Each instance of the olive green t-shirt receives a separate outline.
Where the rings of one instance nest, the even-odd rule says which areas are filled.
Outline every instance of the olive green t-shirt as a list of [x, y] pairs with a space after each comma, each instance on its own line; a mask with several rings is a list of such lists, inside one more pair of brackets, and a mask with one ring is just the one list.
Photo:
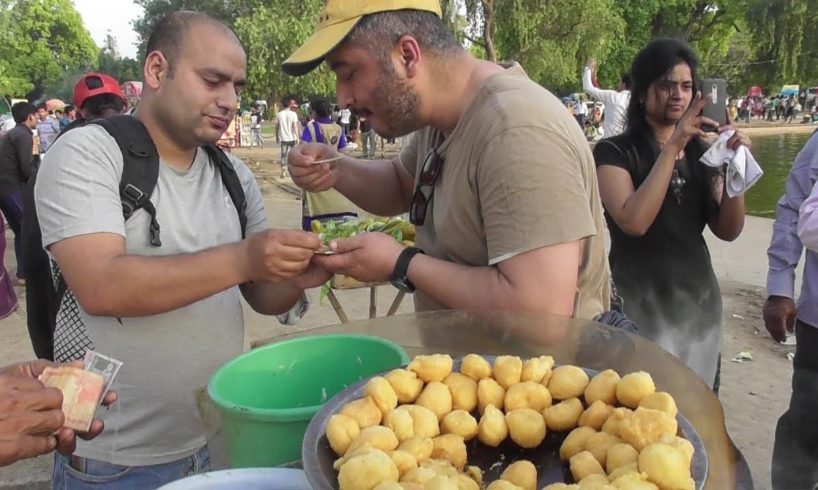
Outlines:
[[[436, 146], [444, 161], [424, 223], [417, 231], [417, 244], [430, 256], [469, 266], [493, 266], [516, 255], [547, 246], [581, 240], [581, 254], [574, 317], [591, 319], [609, 308], [610, 297], [609, 270], [604, 243], [605, 227], [593, 156], [580, 128], [555, 96], [529, 79], [521, 67], [517, 64], [486, 79], [474, 100], [466, 110], [451, 135], [444, 139], [439, 131], [429, 127], [419, 131], [401, 153], [401, 164], [416, 178], [429, 151]], [[416, 310], [421, 311], [446, 309], [419, 291], [415, 296]]]

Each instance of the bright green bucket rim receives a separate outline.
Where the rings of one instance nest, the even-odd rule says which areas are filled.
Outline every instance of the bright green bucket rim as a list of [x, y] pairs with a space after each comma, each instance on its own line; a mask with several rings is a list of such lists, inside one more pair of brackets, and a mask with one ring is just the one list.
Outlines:
[[219, 368], [211, 378], [208, 384], [208, 395], [218, 407], [246, 420], [278, 421], [282, 422], [305, 421], [311, 419], [324, 404], [301, 407], [277, 409], [249, 407], [229, 401], [214, 391], [214, 386], [227, 370], [246, 359], [262, 353], [268, 350], [273, 350], [288, 345], [314, 341], [318, 339], [326, 340], [339, 339], [360, 339], [390, 347], [399, 355], [401, 366], [409, 363], [409, 356], [400, 345], [376, 336], [349, 334], [332, 334], [328, 335], [316, 335], [300, 337], [273, 343], [269, 345], [248, 351]]

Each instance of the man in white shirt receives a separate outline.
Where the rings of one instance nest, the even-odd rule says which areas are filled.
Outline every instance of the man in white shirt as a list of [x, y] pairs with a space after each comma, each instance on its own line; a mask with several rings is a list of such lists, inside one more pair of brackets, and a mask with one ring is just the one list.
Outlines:
[[582, 80], [583, 84], [583, 90], [591, 97], [604, 103], [605, 107], [603, 128], [604, 132], [604, 137], [608, 138], [619, 134], [623, 132], [626, 126], [627, 110], [631, 95], [630, 88], [631, 82], [629, 73], [622, 74], [617, 90], [605, 90], [597, 88], [594, 83], [596, 76], [596, 61], [592, 59], [584, 69]]
[[299, 122], [297, 114], [295, 111], [298, 106], [297, 102], [292, 98], [284, 108], [276, 115], [276, 141], [280, 144], [281, 152], [281, 177], [286, 176], [286, 167], [284, 163], [287, 159], [290, 149], [295, 146], [298, 141], [298, 136], [299, 132], [298, 127]]
[[342, 128], [343, 132], [346, 137], [349, 137], [350, 122], [351, 116], [351, 112], [348, 108], [344, 108], [339, 112], [340, 118], [340, 124]]

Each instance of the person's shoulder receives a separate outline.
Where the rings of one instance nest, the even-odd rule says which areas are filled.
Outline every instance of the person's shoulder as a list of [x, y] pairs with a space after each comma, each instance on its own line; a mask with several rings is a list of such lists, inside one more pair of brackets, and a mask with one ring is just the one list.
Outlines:
[[49, 153], [53, 153], [69, 152], [79, 150], [85, 152], [94, 152], [96, 148], [100, 154], [112, 150], [118, 150], [118, 145], [114, 137], [105, 129], [100, 125], [88, 123], [83, 125], [71, 126], [64, 129], [60, 135], [49, 148]]

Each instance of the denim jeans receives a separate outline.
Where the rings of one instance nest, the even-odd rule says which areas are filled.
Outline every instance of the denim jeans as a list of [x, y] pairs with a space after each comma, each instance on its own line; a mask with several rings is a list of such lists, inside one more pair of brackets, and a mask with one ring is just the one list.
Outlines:
[[69, 458], [60, 454], [55, 454], [55, 463], [52, 478], [52, 490], [91, 490], [104, 489], [127, 490], [155, 489], [169, 483], [194, 474], [207, 472], [210, 468], [210, 458], [206, 445], [190, 457], [169, 463], [147, 466], [136, 466], [132, 467], [116, 465], [89, 459], [83, 472], [72, 467], [69, 463]]

